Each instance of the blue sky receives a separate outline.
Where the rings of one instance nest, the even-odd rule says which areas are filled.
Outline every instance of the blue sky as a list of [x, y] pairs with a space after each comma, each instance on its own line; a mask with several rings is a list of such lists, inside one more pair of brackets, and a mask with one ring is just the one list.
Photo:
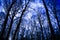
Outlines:
[[57, 0], [56, 2], [57, 8], [60, 8], [60, 0]]

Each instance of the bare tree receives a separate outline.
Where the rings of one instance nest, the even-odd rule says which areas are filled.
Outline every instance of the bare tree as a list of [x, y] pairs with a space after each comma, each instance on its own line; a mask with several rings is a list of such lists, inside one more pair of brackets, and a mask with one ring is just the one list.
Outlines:
[[45, 8], [47, 17], [49, 24], [51, 32], [51, 40], [54, 40], [55, 38], [54, 31], [52, 27], [52, 23], [51, 25], [49, 14], [48, 9], [44, 0], [42, 0], [43, 2], [43, 4]]
[[17, 12], [20, 8], [21, 4], [20, 6], [15, 6], [17, 7], [13, 6], [16, 8], [11, 9], [15, 11], [13, 12], [10, 24], [8, 33], [7, 34], [6, 40], [8, 40], [9, 36], [12, 26], [12, 25], [14, 21], [12, 20], [14, 20], [14, 16], [15, 16]]
[[[41, 15], [39, 13], [39, 9], [37, 12], [35, 9], [31, 8], [32, 9], [36, 12], [38, 17], [37, 17], [41, 28], [42, 36], [42, 40], [44, 40], [43, 30], [42, 26], [42, 22], [40, 17]], [[40, 40], [39, 37], [38, 40]]]
[[[11, 29], [14, 21], [14, 18], [18, 10], [20, 10], [20, 5], [19, 8], [17, 10], [13, 8], [14, 4], [16, 3], [16, 0], [13, 1], [13, 2], [11, 3], [11, 5], [9, 5], [7, 9], [5, 9], [7, 14], [6, 14], [6, 17], [2, 25], [2, 31], [0, 36], [0, 40], [10, 40], [8, 39], [10, 35]], [[26, 3], [24, 8], [22, 7], [23, 8], [21, 12], [21, 16], [19, 17], [19, 22], [17, 23], [16, 30], [14, 31], [13, 37], [12, 37], [12, 40], [15, 40], [15, 39], [18, 40], [16, 37], [17, 33], [19, 32], [20, 29], [21, 23], [22, 22], [22, 17], [23, 17], [24, 13], [28, 7], [28, 4], [29, 4], [30, 0], [28, 0], [28, 2]], [[44, 0], [42, 0], [44, 7], [46, 11], [46, 16], [47, 16], [47, 19], [49, 24], [50, 30], [51, 30], [51, 40], [54, 40], [57, 39], [57, 36], [54, 34], [54, 31], [52, 26], [51, 19], [50, 19], [50, 15], [49, 14], [47, 6]], [[12, 18], [11, 18], [11, 21], [8, 27], [10, 28], [8, 29], [7, 35], [5, 39], [3, 37], [4, 36], [4, 32], [5, 32], [6, 24], [7, 24], [8, 18], [11, 15], [9, 13], [11, 10], [13, 8], [14, 10], [12, 14]], [[35, 11], [35, 9], [32, 8], [36, 13], [37, 13], [38, 19], [41, 28], [41, 33], [42, 33], [42, 40], [44, 40], [43, 28], [42, 27], [43, 24], [42, 24], [41, 18], [40, 17], [41, 15], [39, 14], [39, 11], [38, 12]], [[60, 31], [60, 25], [59, 25], [59, 20], [58, 20], [57, 14], [56, 14], [56, 7], [55, 7], [56, 5], [53, 5], [54, 8], [53, 8], [53, 13], [55, 18], [57, 19], [57, 24], [58, 24], [59, 30]], [[23, 38], [23, 35], [25, 34], [23, 32], [22, 39], [21, 40], [24, 40], [25, 39], [25, 40], [28, 40], [28, 37], [26, 37], [27, 39]], [[34, 27], [33, 27], [33, 30], [36, 25], [35, 20], [34, 20]], [[34, 39], [32, 38], [32, 40], [34, 40], [35, 39], [35, 40], [37, 40], [37, 39], [40, 40], [39, 38], [36, 39], [36, 37]], [[54, 0], [53, 4], [55, 4], [55, 0]], [[58, 37], [60, 37], [60, 35]], [[26, 0], [25, 1], [26, 2]], [[7, 0], [6, 0], [7, 1]], [[21, 0], [20, 0], [21, 1]], [[21, 4], [20, 4], [21, 5]], [[37, 30], [37, 29], [36, 29]], [[32, 35], [33, 36], [33, 35]], [[36, 36], [36, 35], [35, 35]]]
[[17, 0], [14, 0], [10, 6], [11, 7], [7, 8], [7, 12], [5, 13], [7, 13], [4, 23], [2, 25], [2, 32], [0, 38], [2, 40], [2, 36], [4, 32], [7, 22], [9, 14], [10, 11], [12, 7], [16, 1]]
[[[57, 16], [57, 12], [56, 12], [56, 0], [53, 1], [53, 12], [56, 19], [57, 20], [57, 24], [58, 24], [59, 29], [60, 29], [59, 21]], [[60, 30], [59, 31], [60, 31]]]
[[[56, 18], [59, 29], [59, 33], [60, 32], [60, 28], [59, 21], [57, 16], [56, 5], [56, 0], [54, 0], [53, 3], [53, 11], [55, 18]], [[57, 35], [55, 39], [57, 40], [58, 38], [59, 40], [60, 34], [58, 35]]]
[[30, 1], [30, 0], [26, 3], [28, 4], [25, 4], [25, 8], [24, 8], [20, 17], [19, 22], [17, 25], [17, 27], [13, 36], [12, 40], [14, 40], [17, 32], [18, 32], [18, 31], [20, 27], [21, 21], [22, 23], [22, 18], [24, 14], [24, 12], [25, 12], [28, 5]]
[[42, 40], [44, 40], [43, 31], [42, 25], [39, 13], [38, 16], [39, 23], [41, 27], [42, 36]]

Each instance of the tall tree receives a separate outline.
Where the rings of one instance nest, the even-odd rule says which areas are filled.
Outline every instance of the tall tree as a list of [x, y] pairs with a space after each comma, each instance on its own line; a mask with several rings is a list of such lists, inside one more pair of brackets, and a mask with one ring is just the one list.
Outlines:
[[2, 30], [0, 38], [1, 39], [6, 26], [9, 14], [10, 11], [12, 7], [16, 1], [17, 0], [13, 1], [9, 8], [7, 8], [7, 13], [4, 23], [2, 25]]
[[39, 13], [38, 15], [38, 18], [41, 29], [42, 35], [42, 40], [44, 40], [43, 31], [42, 25]]
[[[44, 40], [43, 30], [42, 26], [42, 22], [40, 16], [42, 15], [39, 13], [39, 9], [37, 12], [35, 9], [31, 8], [32, 9], [36, 12], [38, 17], [37, 17], [41, 28], [42, 38], [42, 40]], [[41, 40], [39, 38], [36, 39]]]
[[[57, 20], [57, 22], [59, 29], [60, 29], [59, 21], [57, 16], [56, 5], [56, 0], [54, 0], [53, 3], [53, 11], [54, 15]], [[60, 30], [59, 30], [59, 31], [60, 31]]]
[[20, 25], [22, 21], [22, 16], [23, 18], [24, 12], [25, 12], [28, 5], [30, 1], [30, 0], [25, 4], [25, 8], [24, 8], [20, 17], [19, 22], [17, 25], [17, 27], [13, 36], [12, 40], [15, 40], [16, 33], [19, 31]]
[[42, 0], [43, 4], [45, 8], [47, 17], [49, 24], [51, 32], [51, 40], [54, 40], [55, 38], [54, 31], [52, 27], [52, 26], [49, 15], [48, 9], [46, 4], [44, 0]]
[[[56, 5], [56, 0], [54, 0], [53, 3], [53, 11], [55, 18], [56, 18], [59, 29], [59, 31], [60, 33], [60, 28], [59, 21], [57, 16]], [[58, 34], [56, 37], [56, 39], [59, 39], [60, 35], [60, 34]]]
[[[13, 6], [16, 7], [12, 10], [14, 10], [12, 16], [10, 24], [8, 33], [7, 34], [6, 40], [8, 40], [10, 33], [12, 26], [12, 25], [14, 21], [13, 22], [14, 18], [14, 17], [19, 9], [20, 9], [20, 6], [17, 7]], [[17, 8], [17, 9], [16, 10], [16, 8]]]

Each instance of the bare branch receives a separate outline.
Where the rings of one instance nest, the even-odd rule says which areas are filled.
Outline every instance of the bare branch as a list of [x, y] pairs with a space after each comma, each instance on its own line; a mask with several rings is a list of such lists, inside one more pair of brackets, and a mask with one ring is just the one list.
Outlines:
[[54, 31], [52, 27], [52, 25], [50, 21], [49, 13], [45, 2], [46, 1], [42, 0], [45, 8], [47, 17], [49, 24], [51, 32], [51, 40], [54, 39], [55, 39]]
[[0, 38], [2, 40], [2, 36], [4, 32], [7, 22], [9, 14], [10, 11], [12, 7], [16, 1], [17, 0], [13, 1], [11, 5], [8, 9], [6, 17], [4, 22], [2, 26], [2, 32]]
[[20, 27], [20, 25], [22, 21], [22, 16], [24, 15], [24, 11], [25, 12], [30, 0], [29, 0], [27, 4], [26, 4], [24, 9], [23, 10], [19, 20], [19, 24], [18, 22], [17, 27], [13, 36], [12, 40], [14, 40], [17, 32], [18, 32], [18, 31]]

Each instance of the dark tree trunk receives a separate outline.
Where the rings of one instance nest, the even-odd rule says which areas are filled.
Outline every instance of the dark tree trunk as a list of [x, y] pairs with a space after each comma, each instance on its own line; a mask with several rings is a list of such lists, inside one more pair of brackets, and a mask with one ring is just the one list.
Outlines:
[[2, 26], [2, 30], [0, 38], [2, 40], [2, 36], [3, 38], [2, 34], [3, 36], [4, 32], [8, 19], [9, 13], [13, 5], [16, 1], [13, 1], [11, 5], [7, 10], [8, 10], [7, 13], [5, 20]]
[[7, 34], [6, 40], [8, 40], [11, 29], [13, 23], [13, 19], [15, 15], [15, 14], [14, 12], [10, 23], [9, 30]]
[[49, 14], [48, 9], [44, 0], [42, 0], [43, 2], [43, 4], [45, 8], [47, 17], [49, 24], [51, 32], [51, 40], [54, 40], [55, 38], [54, 31], [52, 27], [52, 23], [51, 25]]
[[25, 12], [30, 0], [29, 0], [27, 4], [26, 4], [24, 9], [23, 10], [19, 20], [19, 24], [18, 22], [17, 27], [13, 36], [12, 40], [15, 40], [16, 33], [19, 31], [20, 25], [22, 21], [22, 16], [23, 18], [24, 12]]
[[[59, 33], [60, 33], [60, 28], [59, 21], [57, 16], [56, 7], [56, 0], [54, 0], [53, 5], [53, 11], [55, 18], [56, 18], [59, 29]], [[60, 34], [56, 35], [56, 40], [59, 39], [60, 35]]]
[[[57, 16], [56, 7], [56, 0], [54, 0], [53, 5], [53, 11], [54, 15], [57, 20], [57, 22], [59, 29], [60, 29], [59, 21]], [[59, 30], [59, 31], [60, 31], [60, 30]]]

